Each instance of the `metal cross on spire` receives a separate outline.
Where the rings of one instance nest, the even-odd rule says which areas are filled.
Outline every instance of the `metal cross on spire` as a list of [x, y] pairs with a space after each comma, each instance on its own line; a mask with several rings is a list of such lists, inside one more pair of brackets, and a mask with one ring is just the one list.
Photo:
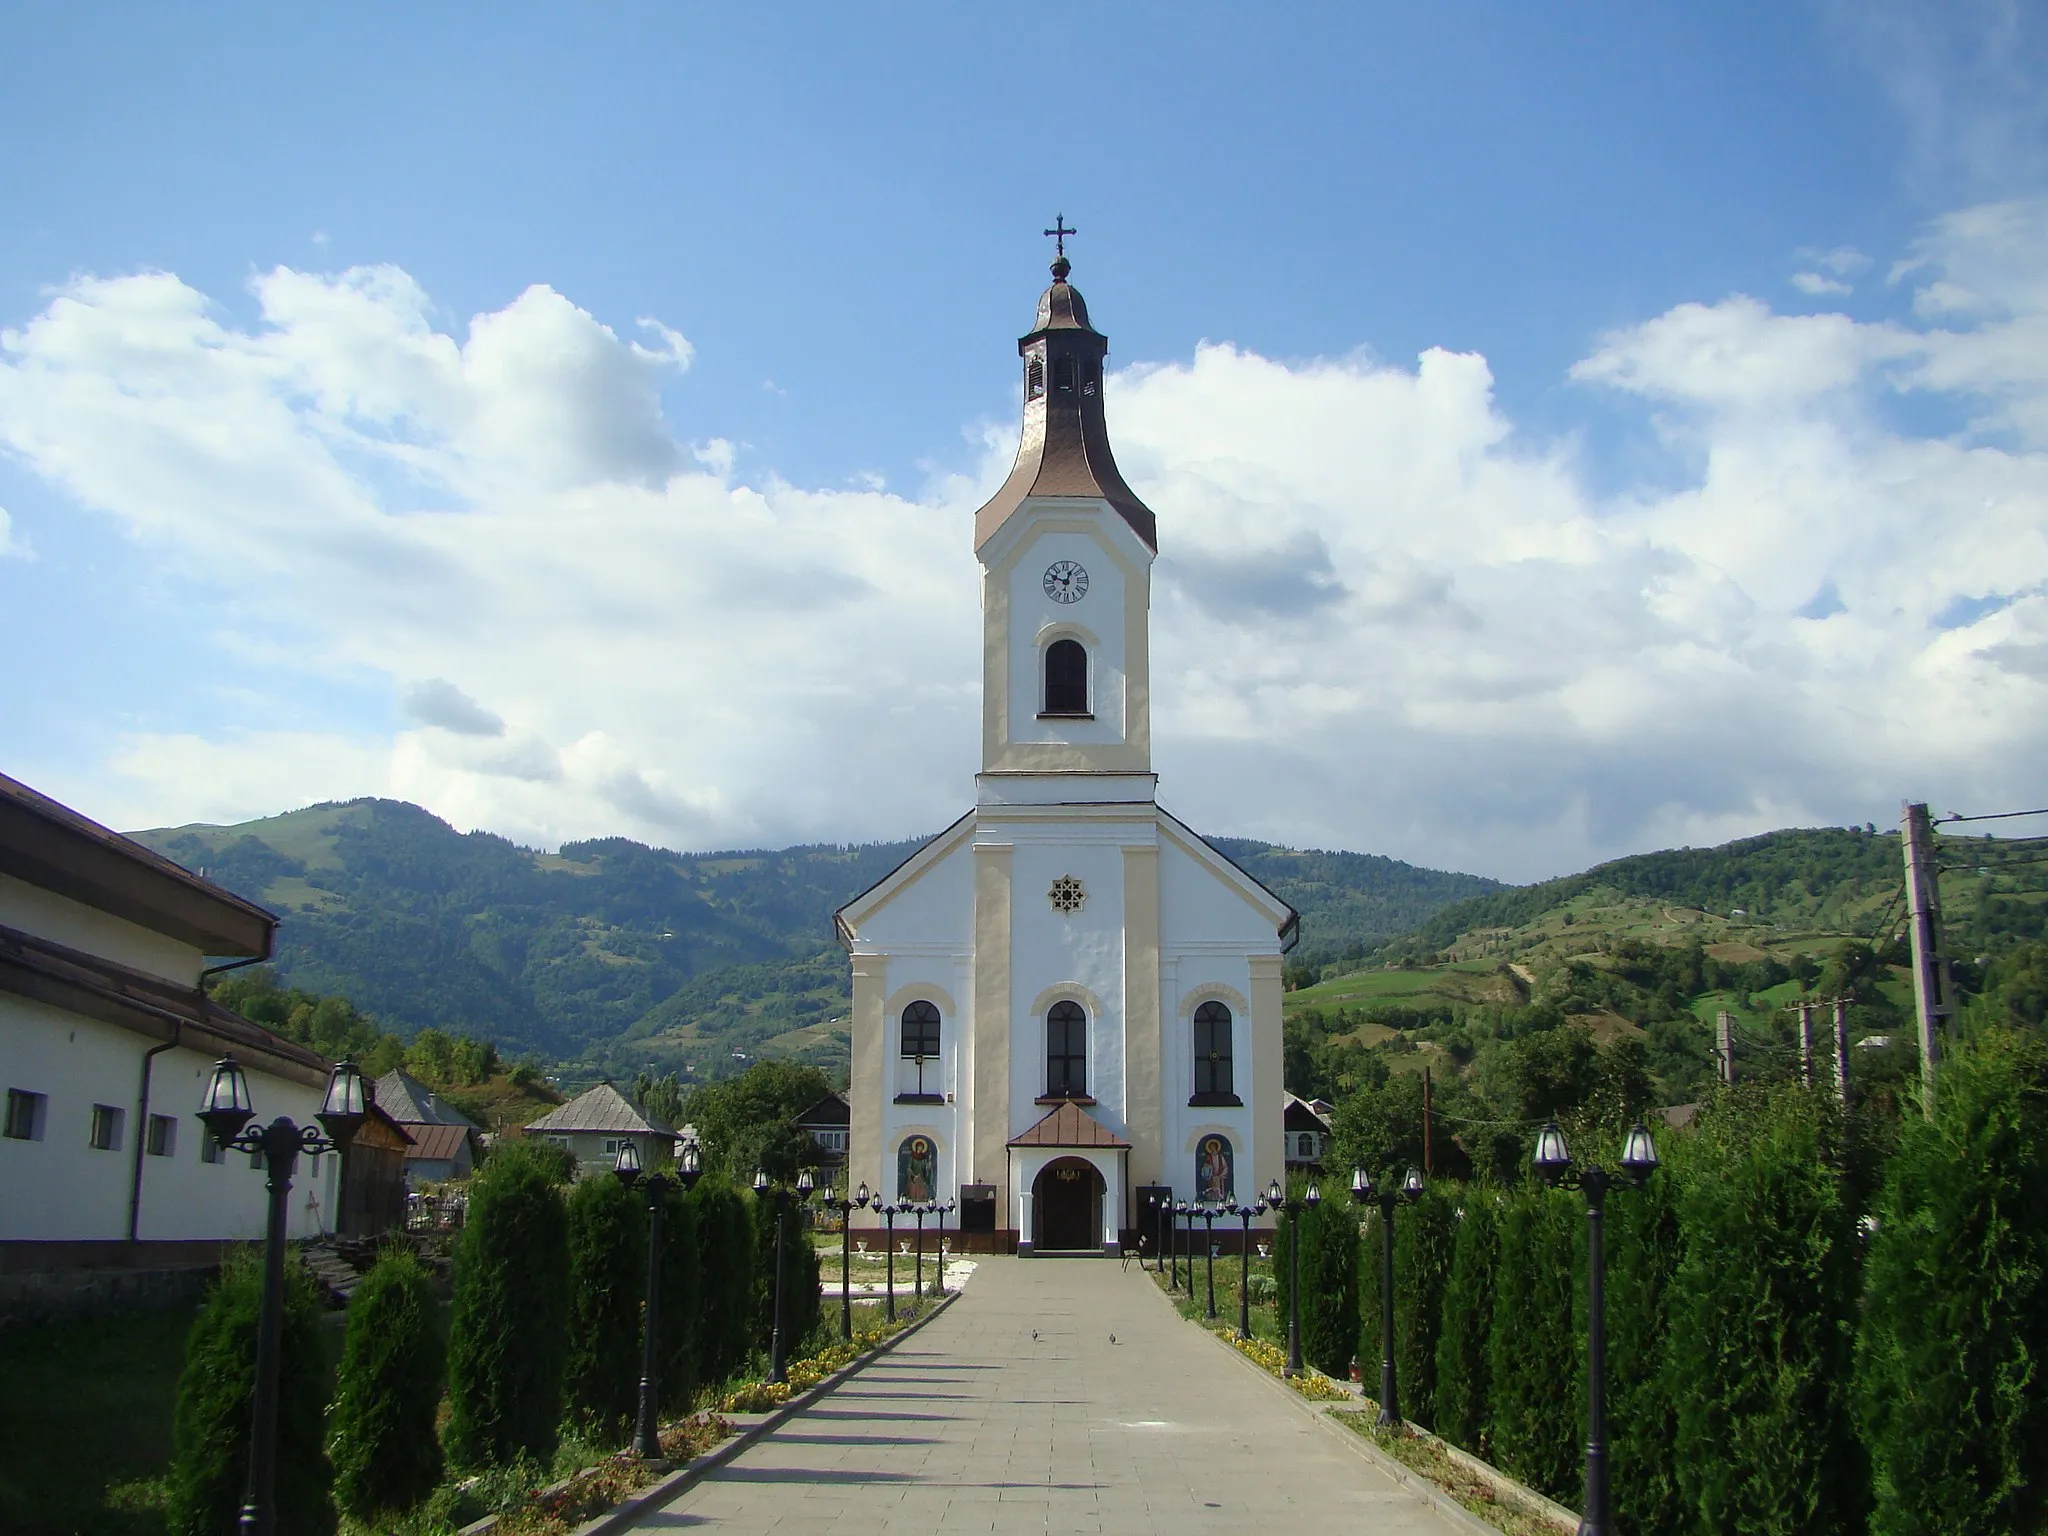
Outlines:
[[1064, 226], [1064, 215], [1056, 213], [1056, 223], [1054, 228], [1045, 229], [1042, 234], [1056, 239], [1056, 256], [1064, 260], [1064, 240], [1067, 236], [1079, 233], [1075, 228]]

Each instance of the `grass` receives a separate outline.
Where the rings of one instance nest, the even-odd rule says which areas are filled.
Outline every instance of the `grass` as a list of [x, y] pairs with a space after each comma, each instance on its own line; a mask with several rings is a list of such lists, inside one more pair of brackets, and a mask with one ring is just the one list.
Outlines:
[[155, 1485], [170, 1460], [172, 1403], [195, 1307], [184, 1306], [116, 1317], [13, 1328], [0, 1333], [0, 1485], [0, 1528], [17, 1536], [158, 1536], [164, 1525]]
[[1362, 1410], [1333, 1410], [1333, 1417], [1403, 1465], [1434, 1482], [1465, 1508], [1507, 1536], [1556, 1536], [1561, 1527], [1519, 1505], [1500, 1498], [1487, 1481], [1450, 1458], [1438, 1441], [1416, 1435], [1405, 1428], [1384, 1430], [1375, 1423], [1377, 1404]]

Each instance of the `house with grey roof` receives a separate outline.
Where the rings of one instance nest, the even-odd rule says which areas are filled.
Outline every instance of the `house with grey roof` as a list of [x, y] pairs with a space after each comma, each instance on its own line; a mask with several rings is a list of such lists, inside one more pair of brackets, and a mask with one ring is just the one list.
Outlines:
[[405, 1130], [410, 1139], [405, 1156], [405, 1180], [410, 1187], [467, 1178], [474, 1168], [481, 1133], [476, 1124], [421, 1081], [396, 1068], [375, 1080], [373, 1102]]
[[613, 1170], [622, 1146], [633, 1143], [642, 1167], [649, 1167], [672, 1156], [678, 1138], [675, 1129], [659, 1119], [646, 1114], [606, 1081], [527, 1125], [524, 1134], [565, 1147], [576, 1157], [581, 1173]]

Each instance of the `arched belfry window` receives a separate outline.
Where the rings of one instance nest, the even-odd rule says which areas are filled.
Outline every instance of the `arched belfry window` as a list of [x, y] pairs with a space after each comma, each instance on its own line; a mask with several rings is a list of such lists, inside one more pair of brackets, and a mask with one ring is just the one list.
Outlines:
[[1045, 395], [1045, 371], [1043, 358], [1034, 357], [1029, 360], [1027, 367], [1027, 399], [1034, 400]]
[[941, 1014], [934, 1004], [925, 1000], [915, 1000], [904, 1009], [901, 1020], [901, 1055], [906, 1058], [937, 1057], [940, 1053]]
[[1072, 393], [1076, 386], [1075, 360], [1070, 357], [1061, 357], [1055, 361], [1055, 388], [1062, 393]]
[[1089, 715], [1088, 653], [1081, 643], [1069, 637], [1053, 640], [1044, 650], [1044, 713], [1051, 715]]
[[1228, 1006], [1211, 999], [1201, 1004], [1193, 1015], [1194, 1101], [1198, 1103], [1237, 1103], [1234, 1085], [1234, 1067], [1232, 1049], [1232, 1016]]
[[1046, 1018], [1047, 1075], [1046, 1096], [1050, 1098], [1077, 1098], [1086, 1096], [1087, 1015], [1080, 1005], [1071, 1001], [1059, 1001], [1051, 1007]]

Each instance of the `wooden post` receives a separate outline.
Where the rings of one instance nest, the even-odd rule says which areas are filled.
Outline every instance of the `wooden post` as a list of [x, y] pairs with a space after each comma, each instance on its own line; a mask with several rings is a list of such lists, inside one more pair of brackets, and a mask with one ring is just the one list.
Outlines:
[[1423, 1121], [1422, 1130], [1424, 1175], [1433, 1175], [1431, 1122], [1432, 1118], [1432, 1086], [1430, 1068], [1425, 1066], [1423, 1076]]
[[1933, 1116], [1940, 1046], [1937, 1021], [1948, 1012], [1939, 953], [1938, 893], [1931, 842], [1933, 837], [1926, 804], [1905, 803], [1902, 818], [1906, 890], [1915, 1006], [1921, 1056], [1923, 1114]]
[[1813, 1087], [1813, 1002], [1802, 1000], [1798, 1006], [1801, 1068], [1802, 1083], [1809, 1088]]
[[1734, 1017], [1731, 1011], [1723, 1010], [1717, 1014], [1717, 1052], [1721, 1079], [1724, 1084], [1732, 1085], [1736, 1080], [1736, 1071], [1734, 1049]]
[[1839, 1104], [1846, 1110], [1849, 1100], [1847, 998], [1837, 997], [1833, 1002], [1833, 1025], [1835, 1045], [1835, 1086]]

